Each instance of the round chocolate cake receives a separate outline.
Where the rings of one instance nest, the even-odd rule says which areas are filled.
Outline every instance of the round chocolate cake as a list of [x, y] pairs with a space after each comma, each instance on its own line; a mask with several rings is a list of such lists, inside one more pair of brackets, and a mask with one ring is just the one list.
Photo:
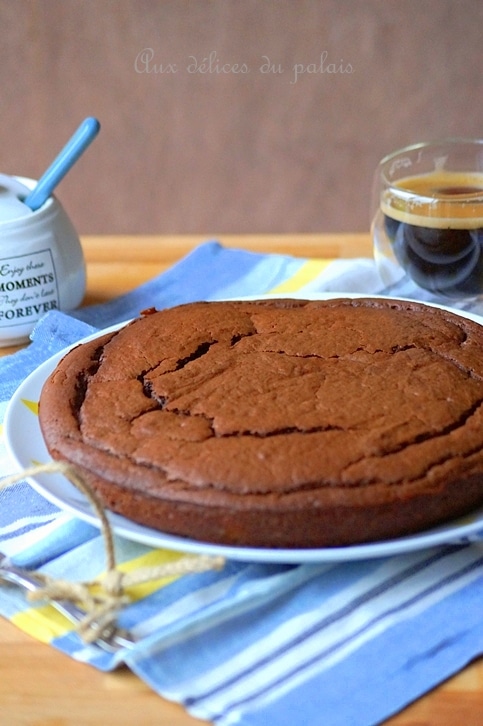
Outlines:
[[40, 424], [49, 451], [54, 458], [70, 462], [97, 492], [108, 509], [157, 530], [199, 540], [239, 546], [301, 548], [340, 546], [397, 537], [420, 531], [468, 512], [483, 503], [483, 327], [452, 313], [413, 302], [359, 298], [322, 301], [281, 300], [193, 303], [161, 311], [148, 310], [126, 327], [80, 345], [66, 355], [43, 386], [40, 403]]

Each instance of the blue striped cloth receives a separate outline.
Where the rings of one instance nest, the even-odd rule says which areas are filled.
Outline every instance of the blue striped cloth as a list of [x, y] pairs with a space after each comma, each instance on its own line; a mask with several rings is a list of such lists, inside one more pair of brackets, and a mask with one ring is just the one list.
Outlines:
[[[106, 672], [124, 662], [160, 695], [183, 704], [190, 713], [219, 725], [264, 726], [271, 723], [280, 726], [368, 726], [381, 722], [459, 670], [483, 652], [483, 550], [477, 541], [434, 547], [388, 557], [302, 564], [250, 563], [229, 560], [223, 570], [174, 577], [134, 588], [132, 602], [120, 613], [119, 622], [140, 638], [135, 648], [110, 654], [82, 642], [69, 623], [48, 604], [29, 604], [21, 591], [9, 586], [0, 586], [0, 613], [28, 633], [77, 659]], [[135, 316], [146, 306], [162, 307], [188, 301], [273, 293], [311, 293], [319, 291], [377, 292], [381, 286], [371, 259], [344, 261], [308, 260], [225, 249], [214, 241], [200, 246], [172, 269], [128, 294], [109, 303], [80, 310], [71, 315], [51, 312], [37, 325], [31, 346], [0, 361], [0, 420], [17, 385], [44, 360], [71, 343], [100, 328]], [[0, 492], [0, 549], [17, 563], [72, 580], [91, 580], [105, 569], [104, 545], [97, 529], [48, 503], [24, 481]], [[149, 547], [115, 536], [116, 554], [120, 568], [129, 572], [140, 566], [176, 561], [180, 553]], [[14, 469], [0, 440], [0, 475], [6, 475]]]

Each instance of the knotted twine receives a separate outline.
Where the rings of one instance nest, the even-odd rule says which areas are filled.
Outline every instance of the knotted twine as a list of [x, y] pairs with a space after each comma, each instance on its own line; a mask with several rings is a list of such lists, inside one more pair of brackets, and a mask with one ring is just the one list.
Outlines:
[[6, 488], [28, 477], [46, 473], [61, 473], [87, 498], [99, 519], [104, 545], [106, 561], [106, 572], [94, 580], [82, 582], [73, 582], [53, 577], [37, 571], [31, 572], [43, 586], [36, 591], [27, 593], [27, 598], [31, 601], [43, 600], [53, 603], [59, 600], [67, 600], [80, 606], [86, 612], [85, 616], [76, 626], [76, 630], [85, 642], [93, 642], [115, 628], [115, 620], [119, 611], [133, 600], [126, 590], [136, 585], [168, 577], [176, 577], [224, 568], [224, 558], [201, 555], [185, 556], [174, 562], [161, 565], [145, 567], [126, 573], [117, 569], [113, 532], [104, 507], [97, 494], [72, 465], [61, 461], [53, 461], [46, 464], [40, 464], [4, 478], [0, 482], [0, 489]]

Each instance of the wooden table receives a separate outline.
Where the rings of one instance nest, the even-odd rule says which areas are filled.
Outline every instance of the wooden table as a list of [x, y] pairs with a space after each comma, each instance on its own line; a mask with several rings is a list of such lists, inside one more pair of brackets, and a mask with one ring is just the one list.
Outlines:
[[[177, 705], [163, 700], [126, 669], [105, 675], [88, 666], [77, 663], [48, 646], [37, 642], [0, 618], [0, 724], [7, 726], [104, 726], [191, 726], [208, 723], [193, 718]], [[85, 304], [102, 302], [135, 287], [142, 282], [156, 276], [208, 237], [190, 235], [186, 236], [119, 236], [87, 237], [82, 240], [88, 267], [88, 287]], [[456, 676], [387, 722], [387, 726], [481, 726], [483, 722], [483, 661], [478, 660]], [[287, 235], [215, 236], [226, 246], [243, 248], [255, 251], [288, 253], [303, 257], [354, 257], [371, 255], [371, 245], [368, 235], [346, 235]], [[1, 349], [4, 354], [15, 349]]]

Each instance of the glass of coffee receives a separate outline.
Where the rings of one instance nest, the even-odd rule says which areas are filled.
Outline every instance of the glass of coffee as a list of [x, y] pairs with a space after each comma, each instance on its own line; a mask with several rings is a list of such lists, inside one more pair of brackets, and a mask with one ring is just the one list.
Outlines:
[[441, 141], [416, 144], [387, 155], [380, 163], [376, 173], [373, 195], [372, 233], [375, 259], [384, 283], [389, 286], [408, 276], [419, 287], [437, 296], [458, 300], [471, 299], [483, 295], [483, 139], [449, 139]]

